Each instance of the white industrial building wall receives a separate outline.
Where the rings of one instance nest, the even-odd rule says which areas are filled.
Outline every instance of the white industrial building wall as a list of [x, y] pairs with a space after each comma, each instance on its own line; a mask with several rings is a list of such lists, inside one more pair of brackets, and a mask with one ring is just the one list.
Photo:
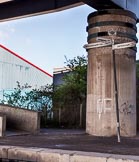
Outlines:
[[29, 83], [27, 84], [33, 87], [31, 88], [39, 88], [44, 85], [52, 83], [52, 77], [48, 74], [35, 67], [31, 64], [30, 63], [23, 60], [17, 56], [16, 56], [8, 50], [7, 50], [4, 48], [0, 47], [0, 91], [5, 90], [9, 90], [13, 89], [17, 87], [17, 81], [21, 84], [19, 85], [23, 85], [27, 83]]

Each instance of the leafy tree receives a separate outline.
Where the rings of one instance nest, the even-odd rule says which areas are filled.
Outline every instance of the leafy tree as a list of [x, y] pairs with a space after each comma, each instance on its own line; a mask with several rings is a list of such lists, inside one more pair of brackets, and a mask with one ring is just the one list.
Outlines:
[[9, 92], [6, 92], [2, 95], [4, 95], [4, 99], [0, 101], [2, 102], [0, 103], [6, 104], [17, 107], [21, 107], [28, 108], [28, 101], [26, 99], [26, 93], [27, 89], [31, 88], [32, 87], [27, 84], [27, 83], [23, 86], [22, 87], [18, 81], [17, 80], [17, 85], [16, 89], [15, 87], [13, 91], [8, 93]]
[[22, 87], [18, 81], [17, 83], [17, 87], [10, 93], [4, 93], [4, 99], [0, 102], [3, 104], [5, 104], [21, 108], [24, 108], [32, 110], [41, 111], [42, 113], [42, 117], [43, 125], [46, 125], [47, 118], [49, 114], [49, 118], [51, 118], [52, 103], [53, 87], [52, 85], [47, 85], [43, 86], [39, 89], [29, 89], [32, 87], [27, 84], [27, 83], [23, 86]]
[[85, 101], [86, 97], [87, 79], [87, 58], [84, 56], [78, 56], [72, 59], [66, 59], [66, 61], [65, 63], [69, 70], [69, 72], [64, 75], [63, 79], [64, 83], [63, 84], [59, 86], [54, 88], [54, 105], [56, 102], [56, 107], [63, 108], [61, 107], [66, 107], [69, 105], [76, 105], [78, 102], [80, 106], [80, 126], [82, 125], [81, 120], [82, 122], [82, 118], [81, 113], [82, 115], [83, 102]]
[[139, 78], [139, 60], [137, 60], [136, 63], [136, 76], [138, 80]]
[[[64, 83], [58, 87], [54, 87], [54, 90], [52, 85], [48, 85], [44, 86], [39, 89], [35, 89], [31, 90], [31, 85], [30, 87], [27, 83], [23, 86], [21, 86], [19, 82], [17, 82], [17, 86], [12, 93], [4, 94], [4, 99], [1, 103], [19, 107], [24, 108], [35, 110], [42, 111], [42, 116], [43, 124], [46, 124], [47, 118], [49, 114], [51, 119], [51, 115], [52, 107], [54, 104], [54, 108], [57, 107], [61, 109], [64, 107], [65, 108], [69, 108], [69, 106], [74, 106], [75, 108], [75, 114], [77, 110], [77, 107], [80, 107], [80, 126], [82, 125], [81, 120], [82, 118], [81, 113], [82, 115], [83, 103], [85, 102], [86, 98], [86, 94], [87, 66], [87, 58], [84, 56], [78, 56], [72, 59], [67, 59], [66, 57], [66, 61], [65, 63], [69, 70], [70, 71], [64, 75], [63, 79]], [[52, 100], [54, 101], [52, 106]]]

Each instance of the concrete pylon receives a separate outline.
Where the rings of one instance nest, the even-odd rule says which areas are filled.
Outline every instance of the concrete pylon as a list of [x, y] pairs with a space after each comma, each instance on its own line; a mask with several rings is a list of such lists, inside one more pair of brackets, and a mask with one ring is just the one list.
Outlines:
[[[88, 63], [87, 86], [87, 105], [86, 128], [86, 132], [92, 135], [99, 136], [112, 136], [117, 134], [115, 99], [114, 80], [113, 64], [112, 55], [112, 45], [101, 47], [99, 45], [94, 48], [88, 50]], [[136, 135], [136, 47], [128, 47], [120, 49], [115, 49], [117, 77], [118, 90], [119, 106], [120, 126], [121, 136], [132, 136]], [[132, 42], [137, 42], [136, 34], [137, 30], [136, 25], [137, 18], [132, 12], [125, 10], [120, 10], [112, 9], [110, 10], [105, 10], [99, 11], [92, 13], [88, 16], [88, 25], [87, 29], [88, 33], [88, 44], [93, 43], [99, 42], [100, 38], [114, 40], [114, 44], [124, 43], [134, 41]], [[106, 43], [102, 39], [100, 43]]]

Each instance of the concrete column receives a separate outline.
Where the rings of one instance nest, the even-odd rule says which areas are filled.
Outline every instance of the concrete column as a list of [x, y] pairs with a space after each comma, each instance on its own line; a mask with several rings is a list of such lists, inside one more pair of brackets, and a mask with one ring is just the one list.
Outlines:
[[[87, 111], [86, 128], [86, 132], [92, 135], [99, 136], [111, 136], [117, 134], [116, 129], [116, 117], [115, 98], [114, 81], [113, 66], [112, 53], [112, 49], [111, 44], [110, 46], [93, 48], [88, 50], [88, 59], [87, 98]], [[136, 135], [136, 73], [136, 67], [135, 63], [136, 57], [136, 47], [131, 48], [117, 49], [115, 51], [117, 73], [118, 91], [119, 101], [120, 123], [121, 136], [132, 136]], [[126, 10], [107, 10], [99, 11], [92, 13], [88, 16], [88, 25], [87, 29], [88, 33], [88, 44], [98, 42], [96, 38], [102, 38], [113, 39], [115, 44], [116, 44], [134, 41], [137, 42], [136, 33], [137, 31], [136, 26], [136, 22], [137, 18], [134, 14]]]
[[1, 137], [5, 136], [6, 128], [6, 115], [2, 114], [0, 114], [0, 137]]

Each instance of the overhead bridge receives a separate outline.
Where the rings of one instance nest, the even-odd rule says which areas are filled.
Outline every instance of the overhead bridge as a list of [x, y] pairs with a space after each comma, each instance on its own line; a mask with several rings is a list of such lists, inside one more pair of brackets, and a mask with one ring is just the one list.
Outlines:
[[137, 30], [136, 23], [138, 22], [139, 14], [139, 0], [0, 0], [0, 21], [5, 21], [25, 17], [54, 12], [85, 4], [86, 4], [99, 11], [89, 14], [88, 19], [88, 27], [87, 25], [88, 39], [87, 37], [88, 44], [85, 46], [88, 53], [88, 61], [87, 84], [87, 93], [86, 128], [86, 132], [91, 135], [100, 136], [113, 136], [118, 135], [118, 142], [120, 142], [120, 135], [123, 136], [131, 137], [136, 135], [136, 76], [136, 66], [135, 62], [136, 58], [136, 44], [138, 41], [136, 36]]
[[118, 9], [122, 8], [127, 9], [133, 12], [139, 17], [139, 11], [138, 9], [139, 5], [139, 1], [137, 0], [126, 0], [122, 1], [120, 0], [104, 0], [106, 1], [98, 0], [0, 0], [0, 21], [5, 21], [9, 20], [14, 19], [31, 16], [42, 14], [44, 14], [58, 11], [66, 9], [73, 7], [79, 6], [85, 4], [86, 4], [98, 10], [105, 9]]

